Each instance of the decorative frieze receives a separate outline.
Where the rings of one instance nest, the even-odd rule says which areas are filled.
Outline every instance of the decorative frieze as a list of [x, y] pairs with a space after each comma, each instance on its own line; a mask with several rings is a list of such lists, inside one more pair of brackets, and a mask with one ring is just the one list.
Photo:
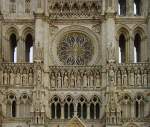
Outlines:
[[33, 64], [18, 64], [8, 63], [4, 63], [0, 65], [0, 76], [1, 78], [0, 85], [9, 86], [32, 86], [33, 84], [34, 78], [33, 80], [34, 75]]
[[60, 0], [49, 0], [49, 13], [51, 18], [66, 18], [70, 17], [72, 18], [76, 17], [81, 18], [88, 18], [99, 17], [101, 15], [102, 7], [102, 0], [76, 0], [78, 1], [72, 0], [66, 0], [68, 1]]

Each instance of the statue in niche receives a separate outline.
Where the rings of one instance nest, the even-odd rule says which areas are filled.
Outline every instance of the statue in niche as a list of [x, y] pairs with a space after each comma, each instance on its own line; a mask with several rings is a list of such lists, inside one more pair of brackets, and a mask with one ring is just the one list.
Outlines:
[[93, 87], [94, 85], [94, 79], [93, 74], [94, 73], [90, 72], [89, 77], [89, 87]]
[[146, 69], [145, 68], [142, 76], [142, 84], [145, 86], [149, 85], [148, 84], [148, 79], [147, 81], [148, 77], [148, 73]]
[[42, 82], [42, 75], [41, 68], [39, 66], [37, 69], [37, 73], [36, 71], [37, 75], [37, 79], [35, 80], [37, 80], [37, 84], [40, 85]]
[[85, 89], [88, 85], [88, 78], [86, 70], [83, 74], [83, 86]]
[[131, 86], [134, 86], [135, 81], [134, 83], [135, 79], [134, 81], [135, 78], [134, 75], [134, 71], [132, 70], [131, 69], [130, 76], [130, 82]]
[[73, 88], [75, 87], [75, 75], [73, 71], [72, 70], [70, 77], [70, 87]]
[[40, 47], [40, 42], [38, 42], [38, 44], [36, 46], [36, 51], [35, 49], [36, 53], [36, 60], [38, 60], [42, 61], [43, 57], [43, 48]]
[[121, 77], [121, 72], [122, 71], [118, 70], [117, 75], [117, 85], [120, 86], [121, 86], [122, 76]]
[[141, 79], [141, 73], [139, 69], [137, 70], [136, 79], [136, 84], [137, 86], [141, 86], [141, 82], [142, 84]]
[[29, 75], [28, 84], [31, 85], [33, 84], [33, 76], [31, 68], [29, 71]]
[[55, 80], [55, 73], [53, 71], [51, 74], [50, 81], [51, 87], [54, 88], [56, 87]]
[[128, 80], [127, 71], [125, 69], [123, 72], [123, 78], [122, 83], [125, 88], [128, 84]]
[[22, 85], [27, 85], [27, 81], [28, 77], [27, 79], [27, 74], [26, 70], [24, 70], [22, 76]]
[[10, 72], [10, 85], [14, 85], [14, 80], [15, 76], [12, 70]]
[[6, 70], [4, 70], [3, 77], [3, 81], [4, 85], [7, 85], [8, 83], [8, 75]]
[[115, 49], [113, 45], [113, 42], [111, 42], [107, 44], [107, 62], [111, 63], [114, 62], [115, 62]]
[[58, 72], [57, 77], [57, 87], [60, 88], [62, 87], [62, 79], [61, 74], [62, 73]]
[[20, 85], [21, 81], [21, 75], [19, 70], [18, 68], [16, 75], [16, 85]]
[[81, 87], [81, 84], [82, 80], [80, 72], [78, 70], [76, 77], [76, 86], [77, 88]]
[[64, 73], [63, 86], [66, 88], [70, 87], [69, 86], [68, 79], [69, 81], [68, 74], [67, 72]]
[[100, 74], [101, 73], [97, 72], [95, 77], [96, 79], [95, 78], [95, 83], [96, 87], [100, 87], [101, 83], [100, 80]]
[[109, 80], [108, 78], [110, 85], [116, 85], [114, 84], [115, 82], [115, 73], [113, 67], [114, 66], [110, 66], [108, 74], [108, 76]]

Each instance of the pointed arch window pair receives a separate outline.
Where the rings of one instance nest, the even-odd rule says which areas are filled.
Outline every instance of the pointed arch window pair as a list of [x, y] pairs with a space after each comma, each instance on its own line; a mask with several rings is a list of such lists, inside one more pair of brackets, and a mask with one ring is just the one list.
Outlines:
[[[18, 47], [18, 42], [17, 37], [15, 33], [12, 33], [10, 36], [9, 40], [10, 50], [10, 62], [17, 63], [18, 57], [18, 49], [21, 47]], [[33, 39], [31, 34], [28, 34], [25, 39], [25, 62], [29, 62], [32, 63], [33, 61]]]
[[[127, 12], [127, 4], [128, 0], [118, 0], [118, 14], [121, 16], [125, 16]], [[133, 5], [132, 5], [134, 10], [132, 11], [134, 11], [134, 15], [138, 15], [137, 16], [141, 15], [141, 0], [134, 0]]]
[[[127, 62], [127, 50], [128, 52], [127, 47], [127, 41], [124, 35], [125, 34], [121, 34], [119, 37], [119, 63], [123, 63]], [[141, 36], [137, 33], [134, 38], [134, 50], [133, 48], [134, 52], [133, 50], [134, 54], [133, 56], [134, 60], [134, 63], [141, 62]]]

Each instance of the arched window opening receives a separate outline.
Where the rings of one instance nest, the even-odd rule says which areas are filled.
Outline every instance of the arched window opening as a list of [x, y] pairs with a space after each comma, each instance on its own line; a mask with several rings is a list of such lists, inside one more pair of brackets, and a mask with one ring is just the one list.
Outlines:
[[140, 16], [141, 14], [141, 0], [134, 0], [134, 15]]
[[137, 34], [135, 35], [134, 46], [134, 62], [136, 63], [137, 62], [141, 62], [141, 38], [139, 34]]
[[12, 117], [16, 117], [16, 102], [15, 99], [12, 103]]
[[55, 106], [54, 102], [51, 106], [51, 115], [52, 119], [55, 119]]
[[121, 34], [119, 38], [119, 63], [125, 63], [126, 61], [126, 42], [125, 38], [123, 34]]
[[90, 118], [93, 119], [94, 119], [94, 106], [93, 102], [90, 106]]
[[137, 119], [139, 116], [139, 105], [137, 101], [135, 103], [135, 113]]
[[73, 118], [74, 114], [74, 106], [72, 102], [70, 105], [70, 117]]
[[65, 114], [64, 118], [67, 119], [68, 119], [68, 106], [67, 102], [64, 106], [64, 116]]
[[24, 118], [26, 118], [30, 116], [30, 112], [31, 102], [29, 96], [26, 94], [25, 94], [20, 97], [20, 101], [19, 110], [20, 108], [19, 113], [19, 117]]
[[122, 118], [126, 119], [131, 117], [131, 102], [132, 104], [131, 99], [128, 95], [125, 95], [123, 98], [122, 102], [121, 107]]
[[59, 120], [61, 117], [61, 106], [59, 102], [57, 105], [57, 110], [56, 108], [57, 112], [57, 115], [56, 115]]
[[10, 14], [11, 13], [16, 13], [16, 0], [10, 0], [9, 7]]
[[144, 116], [144, 104], [143, 97], [139, 95], [136, 97], [135, 104], [135, 117], [138, 118], [143, 118]]
[[100, 117], [100, 106], [97, 102], [96, 107], [96, 119], [99, 119]]
[[11, 34], [10, 39], [10, 58], [11, 62], [12, 62], [16, 63], [17, 61], [17, 44], [16, 35], [15, 34]]
[[81, 118], [86, 119], [87, 117], [87, 100], [82, 96], [81, 96], [78, 101], [77, 112], [79, 118]]
[[90, 118], [93, 119], [99, 119], [100, 117], [100, 99], [96, 96], [94, 96], [90, 101]]
[[118, 0], [118, 14], [122, 16], [125, 16], [126, 14], [126, 0]]
[[82, 104], [78, 103], [77, 110], [77, 114], [80, 119], [81, 117], [81, 105]]
[[25, 13], [30, 13], [31, 9], [31, 0], [25, 0]]
[[87, 104], [85, 102], [83, 105], [83, 118], [86, 119], [87, 117]]
[[52, 97], [51, 110], [51, 118], [54, 119], [60, 119], [61, 117], [61, 109], [60, 100], [56, 95], [53, 99]]
[[28, 34], [26, 37], [25, 46], [25, 50], [26, 56], [25, 54], [26, 58], [26, 62], [34, 63], [33, 62], [33, 39], [31, 34]]
[[73, 117], [74, 115], [74, 111], [73, 98], [71, 96], [67, 96], [65, 100], [64, 109], [64, 117], [65, 119], [69, 119]]

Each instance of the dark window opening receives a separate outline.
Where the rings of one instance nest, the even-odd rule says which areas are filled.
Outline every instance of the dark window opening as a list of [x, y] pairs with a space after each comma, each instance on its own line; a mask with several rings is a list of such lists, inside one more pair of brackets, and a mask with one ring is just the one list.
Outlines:
[[126, 42], [125, 38], [123, 34], [121, 34], [119, 38], [119, 63], [125, 63], [126, 61]]
[[118, 0], [118, 11], [119, 15], [124, 16], [126, 15], [126, 0]]
[[17, 44], [16, 35], [15, 34], [11, 34], [10, 39], [10, 58], [11, 62], [12, 62], [16, 63], [17, 61]]
[[16, 101], [13, 101], [12, 104], [12, 117], [16, 117]]
[[139, 34], [137, 34], [135, 35], [134, 46], [134, 62], [141, 62], [141, 38]]

